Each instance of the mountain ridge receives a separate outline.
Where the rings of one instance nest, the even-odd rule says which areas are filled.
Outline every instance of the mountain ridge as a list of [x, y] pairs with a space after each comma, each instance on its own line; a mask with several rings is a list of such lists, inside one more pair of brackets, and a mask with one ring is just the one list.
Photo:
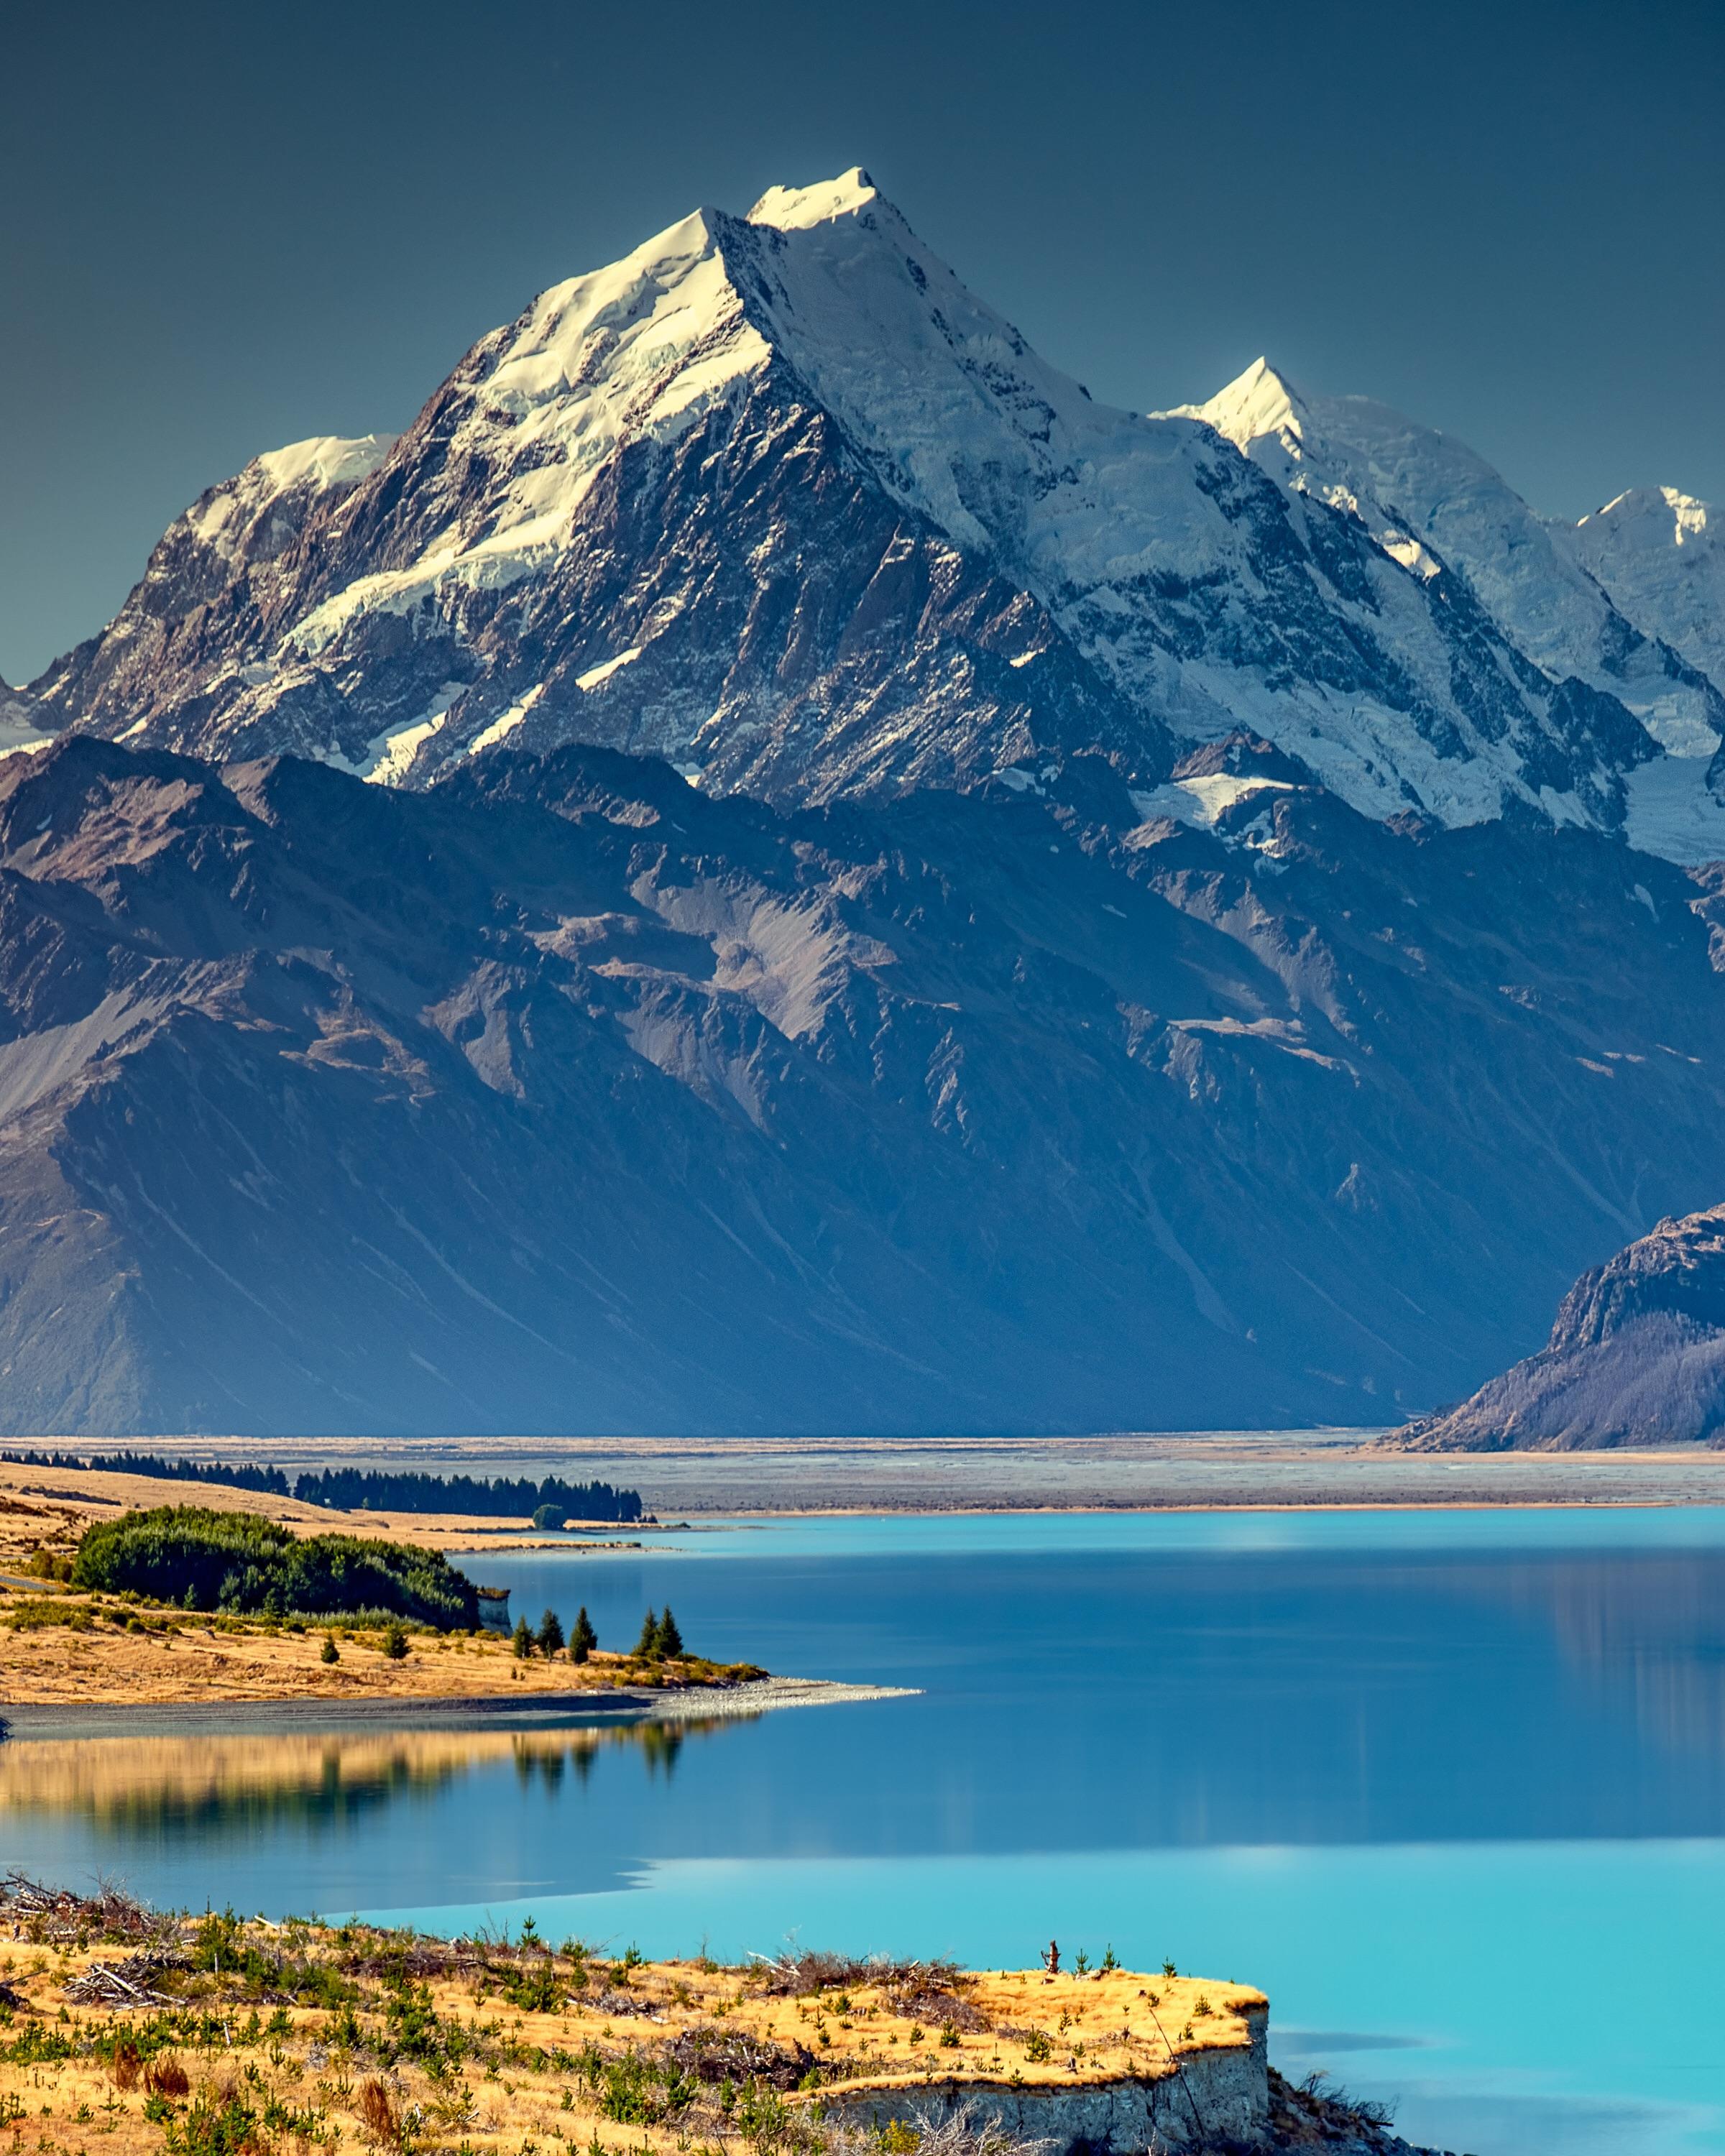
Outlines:
[[[1353, 807], [1383, 818], [1414, 810], [1458, 824], [1515, 812], [1589, 822], [1683, 860], [1725, 851], [1725, 815], [1706, 782], [1725, 723], [1721, 686], [1615, 604], [1482, 461], [1456, 449], [1511, 521], [1461, 564], [1355, 490], [1265, 468], [1264, 435], [1235, 444], [1192, 408], [1142, 417], [1098, 406], [934, 257], [860, 168], [809, 189], [771, 188], [746, 218], [699, 210], [608, 268], [554, 285], [475, 347], [372, 467], [249, 507], [246, 474], [212, 491], [170, 531], [117, 622], [30, 685], [44, 730], [69, 725], [208, 756], [299, 752], [388, 782], [426, 784], [470, 756], [579, 740], [664, 756], [709, 786], [786, 802], [987, 781], [1041, 754], [1100, 747], [1130, 784], [1162, 784], [1180, 753], [1245, 727], [1296, 755]], [[1589, 621], [1553, 642], [1540, 604], [1507, 605], [1492, 564], [1532, 549]], [[214, 557], [208, 531], [257, 527], [260, 536]]]
[[1725, 1010], [1712, 884], [1656, 861], [1629, 888], [1621, 845], [1584, 829], [1378, 825], [1260, 745], [1213, 746], [1176, 784], [1209, 792], [1205, 821], [1124, 821], [1118, 775], [1089, 755], [1038, 780], [791, 810], [693, 789], [665, 764], [586, 747], [475, 759], [432, 789], [387, 788], [293, 757], [226, 767], [78, 736], [0, 767], [0, 1210], [10, 1286], [0, 1306], [0, 1429], [30, 1434], [899, 1433], [1387, 1422], [1457, 1394], [1517, 1353], [1579, 1266], [1725, 1183]]

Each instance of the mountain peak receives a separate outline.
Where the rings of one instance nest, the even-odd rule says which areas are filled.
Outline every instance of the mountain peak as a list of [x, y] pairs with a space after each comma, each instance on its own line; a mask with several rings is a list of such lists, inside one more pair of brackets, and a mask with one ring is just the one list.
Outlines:
[[768, 188], [748, 213], [747, 222], [786, 232], [805, 229], [855, 213], [882, 199], [866, 171], [860, 164], [830, 179], [801, 188], [776, 186]]
[[1291, 435], [1296, 443], [1302, 434], [1307, 403], [1287, 378], [1262, 355], [1204, 403], [1183, 405], [1153, 417], [1196, 419], [1208, 425], [1244, 452], [1250, 442], [1268, 434]]
[[1671, 486], [1645, 486], [1628, 490], [1580, 521], [1579, 526], [1604, 527], [1614, 537], [1639, 526], [1663, 543], [1680, 547], [1700, 541], [1709, 533], [1709, 505]]

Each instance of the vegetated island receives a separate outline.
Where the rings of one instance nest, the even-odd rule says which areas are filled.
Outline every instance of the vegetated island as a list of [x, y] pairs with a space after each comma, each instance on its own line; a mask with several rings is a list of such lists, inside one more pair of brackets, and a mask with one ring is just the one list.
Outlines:
[[583, 1607], [568, 1626], [551, 1609], [533, 1626], [521, 1617], [511, 1632], [487, 1627], [485, 1593], [436, 1550], [334, 1533], [298, 1536], [282, 1524], [239, 1512], [173, 1505], [91, 1524], [69, 1556], [39, 1548], [28, 1561], [33, 1578], [0, 1582], [0, 1697], [16, 1706], [305, 1698], [474, 1697], [675, 1689], [702, 1691], [760, 1683], [768, 1673], [752, 1663], [717, 1664], [685, 1646], [672, 1610], [649, 1611], [631, 1647], [602, 1647]]
[[1268, 2001], [1250, 1987], [1101, 1964], [982, 1973], [942, 1960], [892, 1961], [805, 1952], [728, 1967], [706, 1958], [660, 1962], [519, 1933], [444, 1940], [370, 1926], [164, 1915], [112, 1889], [86, 1898], [12, 1874], [0, 1887], [0, 2119], [28, 2124], [35, 2145], [72, 2151], [95, 2141], [111, 2156], [299, 2156], [305, 2150], [465, 2153], [581, 2148], [588, 2156], [1045, 2156], [1106, 2146], [1117, 2153], [1331, 2151], [1331, 2156], [1433, 2156], [1394, 2137], [1384, 2110], [1352, 2103], [1319, 2080], [1293, 2087], [1267, 2065]]

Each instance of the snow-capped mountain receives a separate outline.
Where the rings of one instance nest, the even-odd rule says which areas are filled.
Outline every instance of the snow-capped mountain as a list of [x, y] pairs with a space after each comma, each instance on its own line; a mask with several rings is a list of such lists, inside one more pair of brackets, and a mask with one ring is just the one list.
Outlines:
[[[116, 623], [31, 687], [48, 723], [215, 757], [294, 750], [370, 778], [423, 785], [490, 751], [581, 741], [660, 754], [702, 785], [795, 802], [930, 785], [1036, 784], [1043, 758], [1096, 751], [1135, 789], [1159, 797], [1182, 752], [1249, 727], [1368, 815], [1419, 810], [1455, 825], [1516, 811], [1620, 830], [1651, 767], [1676, 767], [1692, 793], [1725, 729], [1725, 703], [1697, 665], [1617, 612], [1598, 581], [1476, 458], [1401, 422], [1340, 426], [1263, 369], [1207, 408], [1153, 417], [1103, 408], [957, 281], [858, 169], [814, 188], [773, 188], [745, 218], [702, 209], [610, 267], [553, 287], [470, 352], [401, 438], [305, 444], [259, 459], [176, 521]], [[1708, 843], [1688, 831], [1666, 850], [1692, 858]]]
[[1707, 504], [1670, 487], [1647, 487], [1628, 490], [1574, 527], [1561, 527], [1564, 541], [1624, 613], [1681, 654], [1687, 662], [1725, 690], [1725, 552], [1719, 521]]
[[[1573, 682], [1627, 708], [1664, 754], [1640, 757], [1626, 771], [1627, 836], [1646, 850], [1697, 858], [1686, 824], [1701, 827], [1700, 858], [1725, 851], [1725, 784], [1711, 771], [1725, 725], [1725, 584], [1716, 567], [1709, 614], [1704, 581], [1692, 575], [1686, 635], [1671, 634], [1679, 608], [1652, 600], [1650, 550], [1630, 542], [1634, 563], [1615, 578], [1599, 572], [1608, 547], [1570, 527], [1542, 519], [1484, 459], [1461, 443], [1368, 398], [1311, 396], [1261, 358], [1211, 399], [1174, 413], [1207, 423], [1291, 492], [1320, 500], [1366, 526], [1381, 547], [1419, 577], [1459, 579], [1504, 636], [1554, 682]], [[1552, 797], [1548, 803], [1558, 816], [1579, 805]]]

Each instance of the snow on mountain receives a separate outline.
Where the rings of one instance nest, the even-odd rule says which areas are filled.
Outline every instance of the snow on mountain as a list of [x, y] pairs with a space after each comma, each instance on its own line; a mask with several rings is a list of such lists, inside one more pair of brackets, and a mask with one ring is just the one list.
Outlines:
[[116, 622], [33, 686], [54, 721], [209, 755], [295, 750], [382, 781], [423, 785], [476, 754], [578, 740], [662, 755], [707, 786], [794, 800], [982, 780], [1090, 750], [1141, 791], [1167, 783], [1182, 747], [1251, 730], [1370, 815], [1418, 809], [1457, 825], [1520, 808], [1619, 829], [1635, 773], [1671, 748], [1711, 756], [1725, 712], [1713, 685], [1622, 619], [1584, 567], [1478, 458], [1374, 405], [1301, 398], [1261, 363], [1209, 405], [1149, 418], [1100, 407], [957, 279], [856, 168], [814, 187], [770, 189], [746, 218], [701, 209], [609, 267], [557, 285], [474, 347], [401, 438], [310, 444], [258, 460], [178, 520]]
[[1363, 397], [1315, 398], [1299, 391], [1261, 357], [1207, 404], [1181, 409], [1214, 428], [1289, 489], [1314, 494], [1365, 522], [1379, 544], [1411, 570], [1430, 578], [1446, 567], [1461, 573], [1495, 622], [1554, 680], [1571, 675], [1625, 703], [1664, 749], [1680, 757], [1711, 756], [1725, 726], [1725, 698], [1695, 660], [1634, 612], [1624, 613], [1560, 531], [1540, 518], [1482, 458], [1452, 437], [1420, 425], [1389, 407]]
[[46, 746], [54, 737], [43, 724], [43, 715], [35, 698], [24, 692], [13, 689], [0, 679], [0, 760], [22, 751], [31, 752]]
[[[1725, 660], [1725, 571], [1671, 580], [1672, 534], [1685, 532], [1685, 512], [1664, 505], [1655, 544], [1628, 536], [1626, 516], [1615, 548], [1603, 533], [1589, 541], [1538, 516], [1485, 460], [1464, 444], [1369, 398], [1312, 397], [1261, 358], [1206, 403], [1179, 411], [1212, 427], [1290, 490], [1314, 496], [1363, 523], [1380, 547], [1415, 574], [1458, 573], [1495, 623], [1554, 683], [1571, 678], [1626, 706], [1663, 753], [1637, 757], [1623, 773], [1625, 827], [1632, 844], [1684, 860], [1725, 855], [1725, 778], [1714, 764], [1725, 730], [1725, 666], [1709, 667], [1707, 655]], [[1614, 582], [1600, 564], [1615, 551], [1634, 562]], [[1663, 584], [1678, 583], [1682, 600], [1665, 598]]]
[[1719, 520], [1707, 504], [1669, 486], [1630, 490], [1574, 526], [1556, 526], [1555, 531], [1625, 615], [1648, 634], [1660, 637], [1725, 693], [1725, 544]]
[[[259, 455], [232, 478], [208, 489], [170, 526], [153, 552], [143, 578], [109, 629], [62, 659], [31, 687], [48, 723], [64, 725], [69, 716], [101, 714], [100, 731], [126, 741], [152, 737], [165, 690], [208, 711], [274, 671], [269, 659], [235, 630], [258, 598], [282, 583], [293, 547], [316, 515], [381, 468], [396, 443], [393, 434], [373, 434], [357, 438], [316, 437]], [[284, 737], [281, 748], [316, 751], [318, 743]]]

